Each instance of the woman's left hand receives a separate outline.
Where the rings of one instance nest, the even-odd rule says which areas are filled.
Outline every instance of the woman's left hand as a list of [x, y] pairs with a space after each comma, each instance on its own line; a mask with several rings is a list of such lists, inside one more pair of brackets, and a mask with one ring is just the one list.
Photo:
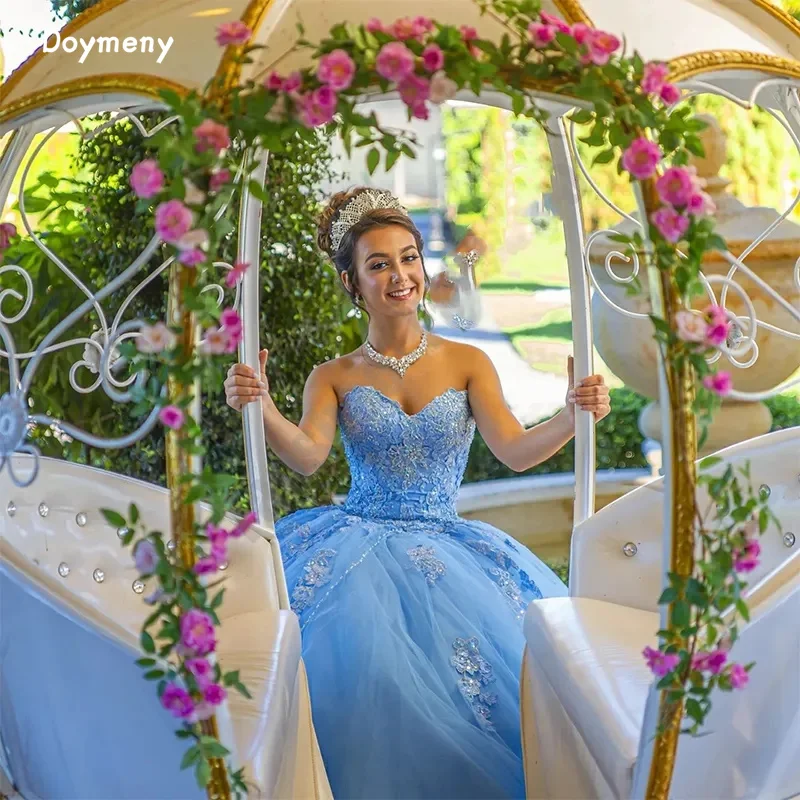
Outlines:
[[603, 377], [599, 375], [592, 375], [587, 377], [576, 386], [574, 379], [574, 361], [571, 355], [568, 360], [568, 391], [566, 399], [566, 408], [574, 421], [576, 408], [590, 412], [594, 415], [595, 421], [599, 421], [608, 415], [611, 411], [609, 389], [605, 384]]

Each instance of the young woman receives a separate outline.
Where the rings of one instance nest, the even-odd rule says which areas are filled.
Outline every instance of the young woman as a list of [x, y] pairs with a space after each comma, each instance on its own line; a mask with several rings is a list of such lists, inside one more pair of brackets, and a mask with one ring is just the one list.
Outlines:
[[300, 619], [316, 729], [335, 798], [428, 800], [525, 797], [519, 729], [518, 679], [524, 643], [520, 619], [531, 600], [567, 592], [560, 580], [528, 550], [487, 524], [457, 517], [456, 498], [476, 426], [497, 459], [521, 472], [549, 458], [573, 436], [576, 406], [601, 418], [609, 412], [609, 395], [601, 376], [591, 376], [568, 392], [566, 408], [550, 420], [526, 431], [507, 408], [493, 364], [480, 350], [424, 332], [416, 313], [428, 287], [421, 236], [399, 202], [388, 193], [361, 188], [334, 196], [320, 218], [318, 243], [330, 256], [352, 301], [369, 315], [369, 337], [356, 351], [317, 367], [307, 379], [300, 425], [283, 418], [270, 397], [263, 350], [260, 376], [241, 363], [232, 367], [225, 383], [227, 403], [239, 411], [245, 403], [260, 400], [270, 449], [290, 468], [309, 476], [328, 458], [338, 422], [351, 473], [351, 487], [345, 504], [297, 511], [277, 523], [292, 604]]

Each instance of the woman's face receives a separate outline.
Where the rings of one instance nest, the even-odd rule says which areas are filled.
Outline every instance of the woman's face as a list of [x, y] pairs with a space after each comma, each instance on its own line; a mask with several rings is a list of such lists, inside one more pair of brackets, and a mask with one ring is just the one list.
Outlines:
[[[400, 316], [415, 313], [424, 296], [425, 283], [422, 259], [413, 235], [402, 226], [393, 225], [374, 229], [361, 235], [355, 247], [354, 256], [359, 292], [370, 315]], [[342, 279], [348, 287], [346, 273], [342, 273]]]

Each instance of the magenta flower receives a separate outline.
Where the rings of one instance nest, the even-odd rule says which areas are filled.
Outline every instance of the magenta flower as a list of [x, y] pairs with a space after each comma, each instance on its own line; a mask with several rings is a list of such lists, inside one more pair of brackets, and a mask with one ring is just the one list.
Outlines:
[[210, 556], [205, 556], [198, 559], [193, 566], [193, 570], [196, 574], [201, 576], [203, 575], [212, 574], [219, 569], [219, 564], [216, 558], [212, 555]]
[[301, 121], [307, 128], [313, 128], [329, 123], [333, 118], [335, 113], [337, 100], [335, 92], [328, 86], [321, 86], [301, 99], [299, 111]]
[[414, 26], [422, 33], [429, 33], [433, 31], [434, 27], [434, 23], [432, 19], [424, 16], [416, 16], [413, 21]]
[[648, 668], [659, 677], [663, 677], [674, 670], [678, 665], [680, 660], [678, 655], [673, 653], [665, 653], [648, 646], [644, 648], [643, 655], [646, 659]]
[[173, 430], [179, 430], [183, 425], [185, 421], [185, 415], [183, 411], [174, 405], [170, 405], [162, 408], [159, 413], [159, 420], [167, 427]]
[[187, 719], [192, 716], [194, 709], [194, 705], [191, 696], [186, 690], [171, 682], [166, 687], [160, 699], [162, 706], [169, 711], [175, 717], [181, 719]]
[[317, 72], [317, 76], [321, 83], [326, 84], [333, 90], [340, 91], [347, 89], [352, 83], [355, 72], [355, 63], [348, 53], [342, 49], [337, 49], [323, 56], [320, 60]]
[[669, 72], [669, 66], [662, 62], [651, 62], [645, 65], [643, 77], [640, 85], [643, 91], [648, 94], [658, 94], [661, 90], [665, 83], [666, 78]]
[[734, 549], [733, 553], [734, 563], [734, 569], [740, 573], [747, 573], [751, 572], [757, 568], [760, 562], [758, 558], [761, 552], [761, 546], [759, 540], [755, 539], [747, 542], [742, 550], [738, 549]]
[[0, 223], [0, 255], [10, 246], [11, 239], [17, 237], [17, 230], [14, 224], [6, 222], [4, 223]]
[[721, 672], [727, 661], [727, 653], [722, 649], [719, 648], [709, 652], [700, 652], [695, 654], [692, 659], [692, 669], [703, 672], [706, 671], [716, 675]]
[[703, 314], [706, 320], [710, 324], [722, 324], [727, 323], [729, 319], [727, 311], [722, 306], [715, 304], [711, 304], [704, 310]]
[[180, 620], [181, 643], [186, 650], [200, 656], [213, 652], [216, 646], [215, 633], [211, 617], [205, 612], [198, 609], [191, 609], [184, 613]]
[[283, 89], [286, 93], [291, 94], [298, 91], [302, 85], [302, 75], [298, 72], [292, 72], [286, 79], [284, 83]]
[[210, 150], [217, 155], [230, 146], [230, 135], [227, 126], [224, 125], [212, 119], [206, 119], [193, 130], [196, 142], [195, 147], [196, 151], [200, 153]]
[[217, 29], [216, 39], [218, 46], [241, 45], [247, 43], [252, 35], [252, 31], [243, 21], [236, 20], [231, 22], [220, 24]]
[[143, 539], [138, 542], [134, 550], [134, 559], [135, 565], [140, 575], [150, 575], [155, 571], [160, 559], [158, 552], [153, 542], [149, 539]]
[[232, 537], [237, 538], [241, 536], [256, 522], [257, 518], [256, 514], [251, 511], [242, 518], [232, 530], [229, 535]]
[[661, 149], [657, 144], [644, 137], [637, 137], [622, 154], [622, 165], [636, 180], [645, 180], [653, 175], [662, 157]]
[[227, 308], [221, 313], [220, 322], [223, 327], [230, 332], [236, 330], [241, 331], [242, 327], [242, 321], [238, 312], [233, 308]]
[[576, 23], [572, 28], [570, 32], [578, 44], [585, 44], [592, 30], [591, 28], [583, 23]]
[[661, 89], [659, 95], [664, 103], [668, 105], [673, 105], [680, 99], [681, 95], [680, 89], [675, 85], [667, 82]]
[[541, 20], [547, 25], [554, 27], [559, 32], [567, 34], [571, 34], [572, 32], [569, 25], [564, 20], [557, 16], [550, 14], [547, 12], [542, 11], [540, 14]]
[[429, 44], [424, 50], [422, 54], [422, 63], [425, 70], [430, 73], [434, 73], [441, 69], [444, 65], [445, 61], [444, 53], [438, 45], [434, 44]]
[[426, 25], [428, 21], [425, 18], [419, 17], [413, 20], [407, 17], [399, 19], [392, 24], [389, 29], [389, 33], [399, 40], [404, 41], [412, 39], [420, 39], [426, 32]]
[[191, 658], [184, 662], [185, 667], [195, 679], [198, 685], [201, 690], [213, 682], [214, 670], [211, 664], [204, 658]]
[[730, 666], [729, 677], [733, 689], [741, 689], [745, 687], [749, 680], [749, 674], [745, 668], [740, 664], [736, 663]]
[[683, 167], [669, 167], [656, 182], [656, 187], [659, 197], [663, 203], [675, 206], [686, 206], [695, 191], [695, 179], [691, 172]]
[[163, 189], [165, 180], [163, 173], [154, 159], [145, 159], [134, 166], [131, 172], [130, 179], [130, 185], [137, 197], [145, 199], [148, 199], [156, 195]]
[[711, 325], [707, 327], [706, 334], [706, 342], [711, 346], [718, 347], [727, 341], [730, 331], [730, 323], [728, 322]]
[[178, 256], [178, 261], [187, 266], [196, 266], [204, 262], [206, 258], [205, 252], [198, 248], [189, 248], [191, 249], [182, 250]]
[[732, 389], [732, 379], [730, 374], [724, 371], [720, 371], [712, 375], [706, 376], [703, 380], [703, 386], [710, 391], [720, 396], [726, 396]]
[[422, 77], [415, 75], [410, 75], [399, 84], [398, 88], [402, 101], [413, 110], [424, 105], [430, 94], [430, 84], [428, 80]]
[[691, 196], [687, 204], [687, 211], [696, 216], [704, 216], [712, 214], [717, 210], [714, 202], [710, 195], [703, 191], [696, 191]]
[[227, 168], [212, 170], [209, 181], [209, 190], [215, 193], [224, 187], [231, 179], [231, 173]]
[[467, 43], [478, 39], [478, 34], [476, 28], [469, 26], [463, 25], [459, 28], [462, 38], [462, 40]]
[[689, 226], [689, 219], [668, 206], [663, 206], [651, 215], [651, 221], [663, 238], [672, 243], [676, 243], [682, 238]]
[[155, 228], [159, 236], [167, 243], [174, 244], [190, 230], [193, 222], [193, 215], [190, 209], [177, 199], [173, 199], [157, 205], [155, 216]]
[[234, 263], [233, 267], [226, 276], [226, 285], [230, 288], [235, 287], [243, 278], [245, 273], [250, 265], [248, 262], [238, 260]]
[[376, 18], [372, 18], [367, 21], [365, 28], [366, 28], [367, 32], [374, 34], [377, 33], [385, 33], [387, 32], [382, 21]]
[[227, 693], [225, 689], [220, 685], [212, 682], [203, 689], [203, 693], [204, 701], [210, 705], [215, 706], [220, 705], [225, 700]]
[[620, 39], [613, 34], [600, 30], [592, 30], [584, 42], [588, 48], [588, 57], [591, 62], [597, 65], [605, 65], [609, 60], [611, 55], [618, 50], [621, 45]]
[[380, 76], [389, 81], [399, 83], [413, 73], [414, 67], [414, 55], [402, 42], [389, 42], [382, 47], [376, 59], [376, 70]]
[[702, 316], [686, 309], [682, 309], [676, 313], [675, 318], [677, 328], [676, 333], [679, 339], [686, 342], [693, 343], [701, 343], [706, 341], [707, 324]]
[[439, 105], [453, 98], [457, 94], [458, 88], [457, 84], [447, 76], [445, 72], [440, 71], [432, 76], [429, 88], [429, 99], [432, 104]]
[[274, 71], [263, 81], [263, 85], [268, 91], [275, 92], [279, 92], [284, 90], [285, 82], [284, 78]]
[[528, 27], [528, 32], [535, 47], [540, 48], [544, 47], [551, 43], [555, 38], [557, 30], [554, 26], [536, 22], [531, 22]]

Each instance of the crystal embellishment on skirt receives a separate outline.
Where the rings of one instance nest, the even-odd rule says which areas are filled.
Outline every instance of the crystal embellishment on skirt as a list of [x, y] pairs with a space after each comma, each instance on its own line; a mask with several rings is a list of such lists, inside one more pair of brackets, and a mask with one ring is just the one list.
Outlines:
[[303, 575], [298, 580], [292, 593], [291, 602], [292, 609], [297, 613], [303, 611], [312, 604], [316, 590], [330, 581], [331, 573], [331, 561], [336, 555], [336, 550], [322, 549], [304, 565]]
[[408, 549], [407, 553], [414, 567], [423, 574], [428, 584], [432, 587], [438, 579], [445, 575], [446, 569], [445, 563], [436, 557], [434, 548], [421, 545]]
[[489, 663], [480, 653], [479, 642], [477, 638], [473, 637], [468, 639], [459, 638], [453, 643], [454, 654], [451, 658], [451, 663], [460, 676], [458, 683], [459, 689], [475, 714], [482, 728], [491, 729], [491, 708], [498, 702], [495, 694], [486, 692], [486, 687], [494, 681], [493, 670]]

